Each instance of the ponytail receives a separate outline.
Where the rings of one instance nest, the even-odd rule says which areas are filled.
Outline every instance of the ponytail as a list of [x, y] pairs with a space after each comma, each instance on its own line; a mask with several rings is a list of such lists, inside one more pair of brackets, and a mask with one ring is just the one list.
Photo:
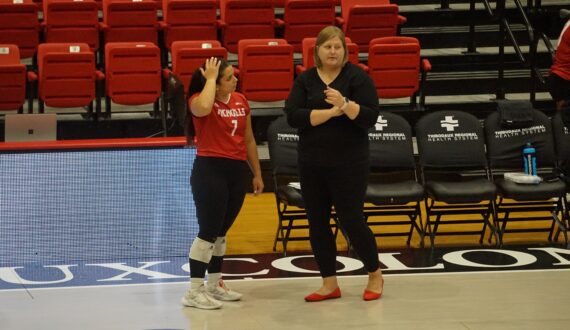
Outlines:
[[205, 84], [205, 80], [201, 73], [200, 69], [196, 69], [192, 75], [189, 85], [187, 96], [188, 116], [186, 116], [185, 125], [185, 130], [184, 130], [187, 142], [187, 145], [192, 146], [194, 145], [194, 140], [196, 132], [193, 122], [193, 116], [190, 109], [190, 97], [203, 89]]

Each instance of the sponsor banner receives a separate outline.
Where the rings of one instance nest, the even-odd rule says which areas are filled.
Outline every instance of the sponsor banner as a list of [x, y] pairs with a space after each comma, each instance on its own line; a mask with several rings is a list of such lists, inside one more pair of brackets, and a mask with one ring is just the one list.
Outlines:
[[[151, 260], [134, 260], [86, 262], [66, 262], [60, 263], [15, 265], [0, 267], [0, 290], [113, 285], [122, 285], [148, 283], [181, 282], [189, 281], [189, 265], [186, 257], [174, 257], [172, 258], [158, 258]], [[536, 246], [534, 247], [513, 247], [498, 249], [480, 247], [462, 248], [416, 249], [381, 251], [378, 255], [384, 274], [464, 272], [477, 272], [511, 270], [527, 270], [570, 269], [570, 249], [550, 246]], [[320, 276], [312, 254], [297, 254], [284, 257], [277, 254], [248, 255], [228, 256], [224, 264], [224, 279], [252, 279]], [[366, 272], [361, 261], [354, 257], [340, 254], [337, 259], [338, 275], [364, 275]]]

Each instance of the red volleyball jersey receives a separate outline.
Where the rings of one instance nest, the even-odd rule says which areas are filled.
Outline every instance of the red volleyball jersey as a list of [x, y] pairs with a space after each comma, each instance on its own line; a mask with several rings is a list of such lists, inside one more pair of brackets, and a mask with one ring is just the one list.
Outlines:
[[[241, 160], [247, 160], [247, 154], [245, 140], [245, 134], [247, 121], [247, 117], [251, 111], [248, 103], [244, 95], [233, 91], [227, 104], [217, 100], [215, 100], [212, 111], [209, 115], [202, 117], [192, 116], [196, 132], [195, 141], [198, 156], [219, 157]], [[191, 99], [200, 94], [196, 93]]]
[[566, 80], [570, 80], [570, 19], [566, 24], [560, 36], [558, 46], [555, 57], [554, 62], [551, 68], [551, 72]]

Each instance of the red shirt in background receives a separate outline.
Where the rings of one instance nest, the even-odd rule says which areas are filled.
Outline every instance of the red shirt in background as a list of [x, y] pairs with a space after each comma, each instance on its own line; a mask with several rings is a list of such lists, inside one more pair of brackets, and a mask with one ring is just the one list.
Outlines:
[[556, 51], [555, 59], [550, 71], [551, 72], [564, 79], [570, 81], [570, 23], [570, 19], [564, 27], [558, 41], [558, 47]]

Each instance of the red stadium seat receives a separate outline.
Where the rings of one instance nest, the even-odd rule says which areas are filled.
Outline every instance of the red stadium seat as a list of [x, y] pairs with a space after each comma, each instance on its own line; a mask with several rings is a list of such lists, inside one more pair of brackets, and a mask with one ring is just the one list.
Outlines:
[[164, 0], [162, 9], [163, 15], [163, 19], [160, 23], [161, 28], [164, 32], [165, 40], [164, 44], [165, 48], [170, 49], [173, 42], [185, 40], [217, 40], [217, 5], [215, 0]]
[[21, 3], [14, 3], [13, 0], [0, 0], [0, 44], [13, 44], [18, 46], [21, 58], [27, 58], [31, 57], [36, 53], [39, 40], [38, 6], [31, 0], [22, 0]]
[[97, 98], [96, 87], [96, 82], [103, 79], [103, 74], [96, 70], [96, 66], [95, 55], [90, 49], [89, 45], [85, 43], [45, 43], [38, 46], [38, 92], [39, 112], [44, 113], [44, 104], [50, 107], [65, 108], [88, 106], [89, 115], [93, 115], [93, 101]]
[[399, 25], [405, 23], [406, 19], [402, 16], [398, 15], [398, 6], [395, 4], [390, 4], [388, 0], [341, 0], [342, 17], [337, 19], [337, 24], [341, 25], [346, 36], [351, 38], [355, 43], [359, 45], [361, 53], [367, 51], [370, 40], [380, 37], [393, 36], [397, 35]]
[[275, 18], [274, 9], [272, 0], [220, 0], [220, 22], [222, 43], [229, 52], [237, 53], [237, 45], [239, 40], [243, 39], [266, 38], [275, 38], [275, 28], [278, 22]]
[[2, 91], [0, 94], [0, 111], [11, 110], [18, 110], [19, 114], [23, 112], [23, 107], [26, 97], [26, 66], [20, 62], [20, 54], [17, 46], [12, 44], [0, 44], [0, 90]]
[[160, 51], [156, 44], [145, 42], [126, 42], [124, 43], [108, 43], [105, 47], [106, 105], [106, 115], [110, 117], [111, 111], [111, 102], [124, 105], [141, 105], [153, 103], [155, 114], [158, 112], [158, 101], [161, 94], [161, 74]]
[[156, 4], [154, 0], [103, 0], [103, 30], [105, 43], [114, 42], [149, 42], [157, 44], [157, 33], [158, 25], [156, 8]]
[[[314, 66], [314, 53], [316, 38], [314, 37], [312, 38], [304, 38], [302, 42], [302, 64], [296, 66], [296, 73], [299, 74], [310, 68]], [[351, 63], [359, 65], [365, 70], [366, 66], [359, 64], [359, 46], [352, 42], [350, 38], [345, 37], [345, 41], [349, 52], [348, 59]]]
[[284, 39], [245, 39], [239, 41], [238, 48], [239, 74], [240, 90], [249, 100], [263, 102], [285, 100], [288, 96], [293, 80], [293, 47], [287, 43]]
[[[221, 46], [220, 42], [216, 40], [206, 40], [204, 41], [177, 41], [172, 44], [172, 71], [181, 81], [185, 87], [185, 91], [189, 84], [190, 78], [195, 70], [205, 63], [205, 60], [210, 57], [219, 57], [227, 59], [227, 50]], [[165, 70], [163, 75], [166, 79], [169, 70]]]
[[335, 8], [333, 0], [286, 0], [284, 4], [283, 29], [283, 37], [289, 44], [293, 45], [295, 52], [302, 52], [302, 47], [301, 43], [304, 38], [316, 36], [322, 28], [335, 24]]
[[[285, 6], [286, 0], [272, 0], [275, 8], [284, 8]], [[341, 0], [332, 0], [333, 4], [336, 6], [340, 6]]]
[[385, 37], [373, 39], [370, 43], [368, 62], [368, 71], [375, 84], [379, 98], [394, 98], [411, 97], [411, 103], [416, 106], [416, 95], [420, 93], [420, 107], [424, 107], [425, 97], [423, 90], [423, 85], [425, 81], [427, 72], [431, 70], [431, 65], [427, 59], [420, 59], [420, 46], [419, 42], [416, 38], [408, 37]]
[[44, 0], [43, 5], [44, 20], [42, 24], [44, 28], [44, 37], [46, 42], [51, 43], [87, 43], [92, 51], [96, 51], [99, 47], [99, 33], [98, 10], [97, 4], [92, 0], [84, 0], [80, 1], [72, 0]]

